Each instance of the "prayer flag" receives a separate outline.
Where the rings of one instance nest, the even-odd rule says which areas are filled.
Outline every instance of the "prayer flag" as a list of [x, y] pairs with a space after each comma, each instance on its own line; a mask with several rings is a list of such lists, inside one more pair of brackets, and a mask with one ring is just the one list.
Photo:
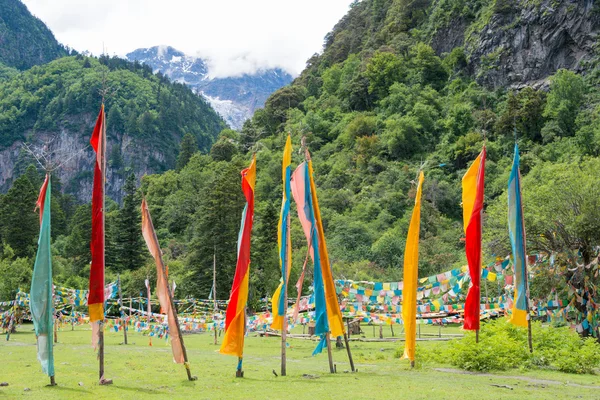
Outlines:
[[288, 135], [283, 153], [282, 168], [283, 193], [281, 210], [278, 228], [278, 245], [280, 265], [282, 274], [282, 279], [272, 298], [273, 320], [271, 327], [279, 330], [283, 329], [283, 318], [286, 317], [287, 309], [287, 304], [285, 304], [285, 294], [287, 290], [291, 264], [291, 249], [290, 238], [288, 234], [288, 218], [290, 210], [290, 194], [291, 164], [292, 149], [291, 136]]
[[520, 161], [518, 146], [515, 143], [513, 164], [508, 183], [508, 223], [510, 240], [512, 249], [513, 263], [515, 270], [515, 295], [510, 322], [518, 326], [526, 327], [528, 323], [528, 306], [527, 270], [526, 251], [525, 230], [523, 216], [522, 202], [519, 165]]
[[314, 208], [309, 167], [308, 163], [304, 162], [294, 171], [292, 178], [292, 193], [297, 206], [297, 210], [299, 218], [309, 245], [309, 251], [313, 260], [314, 268], [313, 283], [313, 287], [315, 307], [315, 335], [321, 336], [321, 341], [314, 351], [313, 356], [319, 353], [324, 349], [325, 337], [329, 332], [328, 313], [328, 306], [326, 302], [325, 290], [323, 278], [323, 266], [320, 251], [314, 251], [314, 248], [320, 249], [320, 244]]
[[[177, 315], [173, 311], [169, 294], [169, 290], [168, 283], [165, 279], [165, 272], [163, 269], [162, 253], [157, 238], [145, 198], [143, 198], [141, 206], [142, 224], [142, 233], [150, 253], [155, 260], [157, 271], [157, 282], [156, 287], [157, 295], [161, 308], [167, 311], [167, 318], [169, 329], [169, 335], [171, 339], [171, 344], [174, 362], [181, 364], [185, 363], [181, 339], [179, 335]], [[147, 284], [149, 291], [149, 281]], [[151, 318], [149, 313], [148, 318]]]
[[420, 215], [422, 187], [424, 179], [424, 173], [420, 171], [414, 207], [408, 231], [404, 255], [404, 280], [402, 307], [402, 316], [405, 329], [405, 349], [403, 358], [407, 358], [411, 361], [415, 361], [416, 333], [417, 293], [418, 283], [418, 263], [419, 249]]
[[244, 338], [246, 325], [246, 317], [245, 312], [248, 296], [251, 234], [253, 222], [254, 208], [254, 192], [256, 177], [256, 160], [254, 156], [249, 167], [245, 169], [241, 172], [242, 178], [241, 186], [246, 200], [246, 204], [242, 214], [241, 225], [238, 238], [238, 252], [236, 270], [233, 282], [229, 301], [226, 312], [225, 331], [223, 342], [219, 353], [233, 355], [243, 357]]
[[484, 183], [486, 152], [485, 145], [481, 152], [462, 178], [462, 191], [463, 213], [464, 229], [466, 237], [465, 244], [465, 249], [469, 268], [469, 272], [472, 284], [468, 291], [465, 303], [464, 324], [464, 329], [469, 330], [478, 330], [480, 326], [480, 296], [481, 262], [482, 220], [482, 215], [484, 192]]
[[37, 339], [37, 357], [41, 364], [43, 372], [50, 376], [54, 376], [53, 337], [54, 315], [51, 247], [51, 187], [50, 176], [46, 175], [36, 206], [40, 214], [40, 230], [37, 253], [33, 271], [30, 295], [30, 308]]
[[91, 262], [88, 300], [89, 314], [90, 322], [92, 326], [92, 342], [95, 348], [98, 345], [100, 325], [104, 319], [104, 286], [105, 252], [104, 211], [104, 199], [105, 169], [106, 164], [105, 157], [106, 140], [105, 129], [105, 120], [104, 105], [102, 105], [90, 141], [92, 147], [96, 154], [96, 160], [94, 170], [92, 201], [92, 228], [90, 248], [91, 252]]
[[312, 166], [312, 162], [309, 157], [308, 164], [308, 177], [310, 184], [310, 192], [311, 196], [318, 241], [318, 250], [320, 258], [322, 276], [323, 280], [328, 320], [329, 325], [332, 336], [336, 337], [344, 335], [345, 329], [335, 289], [335, 284], [332, 275], [321, 216], [317, 197], [316, 188], [314, 181], [314, 174]]

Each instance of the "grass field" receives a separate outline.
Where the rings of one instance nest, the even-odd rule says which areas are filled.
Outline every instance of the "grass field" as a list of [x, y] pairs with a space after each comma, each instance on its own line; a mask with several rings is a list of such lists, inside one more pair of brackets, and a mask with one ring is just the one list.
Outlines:
[[[148, 338], [136, 333], [129, 334], [130, 345], [121, 345], [122, 333], [106, 332], [106, 377], [115, 380], [112, 386], [98, 386], [97, 381], [97, 359], [90, 345], [91, 331], [85, 326], [59, 331], [55, 353], [56, 387], [47, 387], [48, 377], [42, 374], [36, 355], [35, 337], [31, 325], [23, 325], [7, 342], [3, 336], [0, 341], [0, 382], [9, 382], [9, 387], [0, 387], [0, 399], [24, 398], [41, 399], [133, 399], [154, 398], [177, 399], [191, 398], [198, 399], [400, 399], [404, 398], [417, 399], [600, 399], [600, 377], [591, 375], [573, 375], [547, 371], [506, 371], [500, 374], [472, 375], [451, 371], [440, 372], [440, 368], [452, 369], [450, 365], [427, 365], [410, 371], [407, 361], [395, 358], [394, 354], [403, 343], [379, 342], [375, 343], [351, 342], [358, 373], [350, 373], [345, 350], [334, 350], [334, 359], [337, 365], [337, 374], [329, 374], [326, 352], [313, 358], [311, 354], [316, 342], [290, 338], [288, 352], [288, 377], [275, 377], [272, 370], [279, 372], [281, 343], [279, 337], [259, 337], [252, 334], [247, 338], [244, 362], [245, 379], [234, 378], [237, 360], [233, 357], [220, 355], [209, 334], [185, 335], [185, 341], [191, 364], [192, 373], [198, 377], [197, 381], [188, 383], [183, 366], [174, 364], [170, 354], [170, 348], [165, 341], [154, 338], [152, 348], [148, 344]], [[419, 346], [445, 346], [444, 342], [419, 342]], [[366, 338], [373, 338], [372, 327], [364, 327]], [[438, 333], [438, 328], [423, 328], [423, 332]], [[443, 333], [458, 333], [457, 328], [445, 328]], [[383, 336], [391, 337], [388, 327]]]

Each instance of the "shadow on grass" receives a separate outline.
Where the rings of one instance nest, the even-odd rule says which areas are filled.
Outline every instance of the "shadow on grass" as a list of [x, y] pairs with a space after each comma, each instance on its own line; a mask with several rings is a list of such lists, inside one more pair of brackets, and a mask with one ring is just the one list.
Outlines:
[[155, 395], [158, 394], [164, 394], [163, 392], [153, 389], [144, 388], [140, 387], [131, 387], [120, 385], [112, 384], [114, 385], [109, 385], [120, 390], [132, 391], [140, 393], [151, 394]]
[[91, 394], [92, 392], [88, 390], [84, 389], [74, 388], [63, 386], [59, 383], [55, 386], [45, 386], [44, 389], [45, 390], [59, 391], [59, 392], [63, 391], [68, 392], [73, 392], [85, 394]]

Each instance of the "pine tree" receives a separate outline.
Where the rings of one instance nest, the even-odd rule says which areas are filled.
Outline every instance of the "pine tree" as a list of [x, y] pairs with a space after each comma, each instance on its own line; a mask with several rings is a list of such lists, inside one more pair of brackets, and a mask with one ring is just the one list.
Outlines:
[[115, 268], [119, 270], [134, 270], [142, 266], [144, 259], [144, 245], [141, 230], [141, 218], [139, 210], [139, 202], [136, 193], [135, 176], [132, 172], [127, 178], [123, 188], [124, 192], [123, 205], [118, 214], [117, 219], [118, 232], [117, 230], [118, 241], [116, 245], [118, 265]]
[[12, 248], [16, 257], [28, 257], [33, 255], [35, 251], [36, 241], [39, 231], [39, 221], [34, 209], [37, 198], [37, 194], [36, 190], [28, 178], [26, 173], [15, 180], [11, 188], [3, 198], [0, 207], [0, 228], [4, 242]]
[[217, 297], [221, 299], [227, 298], [236, 267], [238, 234], [244, 201], [240, 185], [240, 170], [244, 167], [238, 163], [230, 162], [219, 162], [215, 164], [207, 185], [207, 191], [212, 195], [203, 197], [192, 226], [193, 236], [189, 245], [190, 251], [188, 262], [193, 272], [193, 280], [190, 280], [190, 290], [194, 295], [206, 298], [209, 294], [212, 286], [213, 270], [213, 255], [216, 254], [217, 276]]
[[198, 148], [196, 140], [194, 136], [188, 133], [183, 136], [180, 146], [180, 151], [176, 163], [176, 167], [177, 171], [181, 171], [187, 164], [194, 153], [198, 151]]

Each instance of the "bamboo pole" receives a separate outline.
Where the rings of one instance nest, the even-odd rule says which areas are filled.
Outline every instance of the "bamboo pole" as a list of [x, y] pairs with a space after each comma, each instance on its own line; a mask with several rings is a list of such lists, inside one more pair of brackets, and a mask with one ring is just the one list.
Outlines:
[[125, 314], [123, 310], [122, 292], [121, 287], [120, 275], [118, 275], [118, 279], [117, 280], [118, 284], [119, 304], [120, 317], [121, 317], [123, 331], [124, 339], [124, 344], [126, 345], [128, 344], [127, 333], [127, 326]]
[[345, 343], [350, 364], [352, 373], [353, 372], [356, 372], [354, 364], [353, 359], [351, 352], [350, 345], [348, 337], [348, 334], [345, 333], [344, 336]]
[[[105, 165], [106, 161], [105, 159], [106, 143], [106, 116], [104, 108], [104, 94], [102, 101], [103, 112], [103, 116], [102, 131], [103, 129], [102, 140], [101, 162], [102, 190], [102, 232], [105, 237], [105, 212], [106, 208], [105, 203], [105, 193], [106, 171]], [[99, 371], [99, 385], [111, 384], [114, 382], [110, 379], [105, 379], [104, 376], [105, 371], [104, 368], [104, 314], [102, 320], [98, 322], [99, 326], [99, 344], [98, 349]], [[102, 252], [102, 267], [105, 268], [105, 250], [103, 247]]]
[[[160, 250], [158, 253], [158, 260], [157, 260], [160, 264], [163, 277], [164, 281], [167, 286], [167, 295], [168, 293], [172, 313], [176, 322], [176, 326], [178, 333], [184, 359], [184, 363], [187, 375], [189, 381], [193, 381], [197, 380], [197, 377], [191, 375], [190, 367], [189, 365], [187, 353], [178, 319], [177, 312], [173, 299], [171, 291], [169, 290], [168, 279], [165, 265], [163, 261], [161, 252]], [[151, 218], [149, 218], [149, 222], [152, 229], [153, 238], [158, 248], [160, 249], [159, 243], [156, 234]]]
[[214, 246], [213, 261], [213, 291], [212, 289], [213, 295], [213, 312], [214, 332], [214, 345], [217, 345], [217, 328], [216, 317], [217, 311], [216, 288], [216, 245]]
[[55, 313], [54, 316], [54, 322], [53, 326], [54, 336], [53, 341], [55, 344], [58, 343], [57, 340], [57, 325], [58, 317]]
[[324, 335], [326, 335], [326, 340], [328, 356], [329, 365], [330, 369], [330, 373], [335, 373], [334, 365], [333, 362], [331, 345], [330, 336], [330, 332], [328, 332]]
[[[289, 273], [288, 268], [290, 267], [288, 257], [288, 252], [287, 247], [284, 253], [284, 257], [283, 264], [285, 268], [283, 275], [284, 282], [283, 289], [283, 298], [284, 308], [282, 330], [281, 357], [281, 376], [286, 376], [286, 356], [287, 336], [288, 320], [287, 322], [288, 294]], [[287, 218], [287, 227], [286, 231], [287, 241], [288, 246], [290, 246], [291, 231], [290, 226], [290, 214], [288, 211]]]

